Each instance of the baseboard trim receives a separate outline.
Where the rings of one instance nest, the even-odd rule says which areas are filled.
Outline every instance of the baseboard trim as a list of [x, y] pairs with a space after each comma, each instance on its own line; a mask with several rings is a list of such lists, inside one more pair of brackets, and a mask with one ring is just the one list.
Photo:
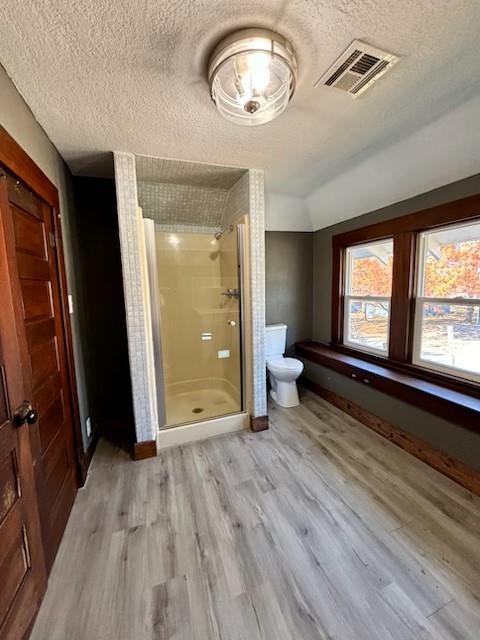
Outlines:
[[252, 432], [258, 432], [270, 429], [269, 428], [269, 419], [267, 414], [263, 416], [253, 417], [252, 415], [250, 418], [250, 427]]
[[94, 431], [91, 438], [87, 451], [83, 455], [80, 460], [82, 480], [81, 486], [84, 486], [87, 476], [88, 470], [92, 460], [95, 451], [97, 446], [100, 434], [100, 428], [97, 426]]
[[134, 443], [133, 456], [133, 460], [137, 461], [146, 459], [157, 456], [157, 444], [156, 440], [147, 441], [139, 442]]
[[476, 495], [480, 496], [480, 473], [456, 459], [434, 448], [429, 444], [413, 435], [376, 416], [353, 402], [326, 389], [319, 384], [310, 380], [302, 378], [302, 384], [314, 393], [354, 418], [366, 426], [462, 486]]

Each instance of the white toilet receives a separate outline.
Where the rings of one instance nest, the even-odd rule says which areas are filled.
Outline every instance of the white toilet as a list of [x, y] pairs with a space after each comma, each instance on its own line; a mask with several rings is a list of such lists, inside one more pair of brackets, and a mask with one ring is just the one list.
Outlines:
[[299, 360], [294, 358], [284, 356], [286, 345], [287, 325], [284, 324], [266, 325], [265, 341], [266, 357], [266, 363], [271, 387], [270, 394], [274, 401], [283, 407], [293, 407], [299, 405], [299, 399], [296, 381], [302, 372], [304, 367], [303, 363]]

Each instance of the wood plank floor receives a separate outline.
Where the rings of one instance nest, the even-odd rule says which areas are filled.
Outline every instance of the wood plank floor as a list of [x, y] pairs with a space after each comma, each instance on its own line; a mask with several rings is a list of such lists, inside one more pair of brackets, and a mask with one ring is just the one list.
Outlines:
[[480, 500], [322, 400], [307, 392], [298, 408], [286, 410], [271, 406], [271, 430], [259, 434], [245, 433], [231, 435], [165, 451], [157, 458], [134, 463], [105, 443], [100, 443], [86, 487], [79, 492], [50, 580], [49, 587], [34, 628], [31, 640], [292, 640], [480, 640]]

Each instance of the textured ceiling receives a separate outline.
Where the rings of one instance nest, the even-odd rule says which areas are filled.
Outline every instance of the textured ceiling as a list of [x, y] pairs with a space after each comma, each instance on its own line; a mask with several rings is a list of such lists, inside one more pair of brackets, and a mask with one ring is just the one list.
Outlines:
[[[476, 0], [136, 0], [85, 0], [81, 3], [64, 0], [2, 0], [0, 11], [0, 60], [37, 118], [74, 171], [86, 170], [101, 154], [112, 149], [162, 157], [265, 169], [268, 190], [305, 196], [336, 175], [349, 170], [366, 157], [404, 137], [474, 95], [480, 85], [478, 35], [480, 28], [480, 2]], [[218, 40], [231, 30], [251, 26], [274, 28], [292, 40], [300, 62], [297, 92], [287, 112], [275, 121], [259, 128], [240, 128], [220, 118], [210, 100], [205, 75], [206, 57]], [[314, 83], [355, 37], [403, 56], [399, 64], [358, 101], [326, 87], [314, 88]]]

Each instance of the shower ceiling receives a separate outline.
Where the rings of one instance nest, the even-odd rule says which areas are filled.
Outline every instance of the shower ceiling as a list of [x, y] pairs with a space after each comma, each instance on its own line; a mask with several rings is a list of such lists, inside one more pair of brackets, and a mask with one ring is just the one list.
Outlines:
[[135, 160], [136, 166], [137, 180], [152, 183], [172, 184], [228, 190], [244, 175], [246, 169], [187, 161], [165, 159], [141, 155], [137, 155]]
[[143, 215], [154, 220], [157, 224], [166, 225], [196, 225], [206, 227], [221, 227], [229, 190], [214, 188], [194, 187], [189, 185], [142, 182], [138, 181], [137, 185], [138, 195], [138, 201], [143, 211]]
[[144, 216], [153, 219], [157, 224], [165, 226], [174, 225], [194, 225], [198, 227], [207, 227], [218, 228], [222, 226], [230, 191], [246, 172], [242, 169], [188, 162], [166, 160], [144, 156], [136, 156], [136, 163], [138, 199]]

